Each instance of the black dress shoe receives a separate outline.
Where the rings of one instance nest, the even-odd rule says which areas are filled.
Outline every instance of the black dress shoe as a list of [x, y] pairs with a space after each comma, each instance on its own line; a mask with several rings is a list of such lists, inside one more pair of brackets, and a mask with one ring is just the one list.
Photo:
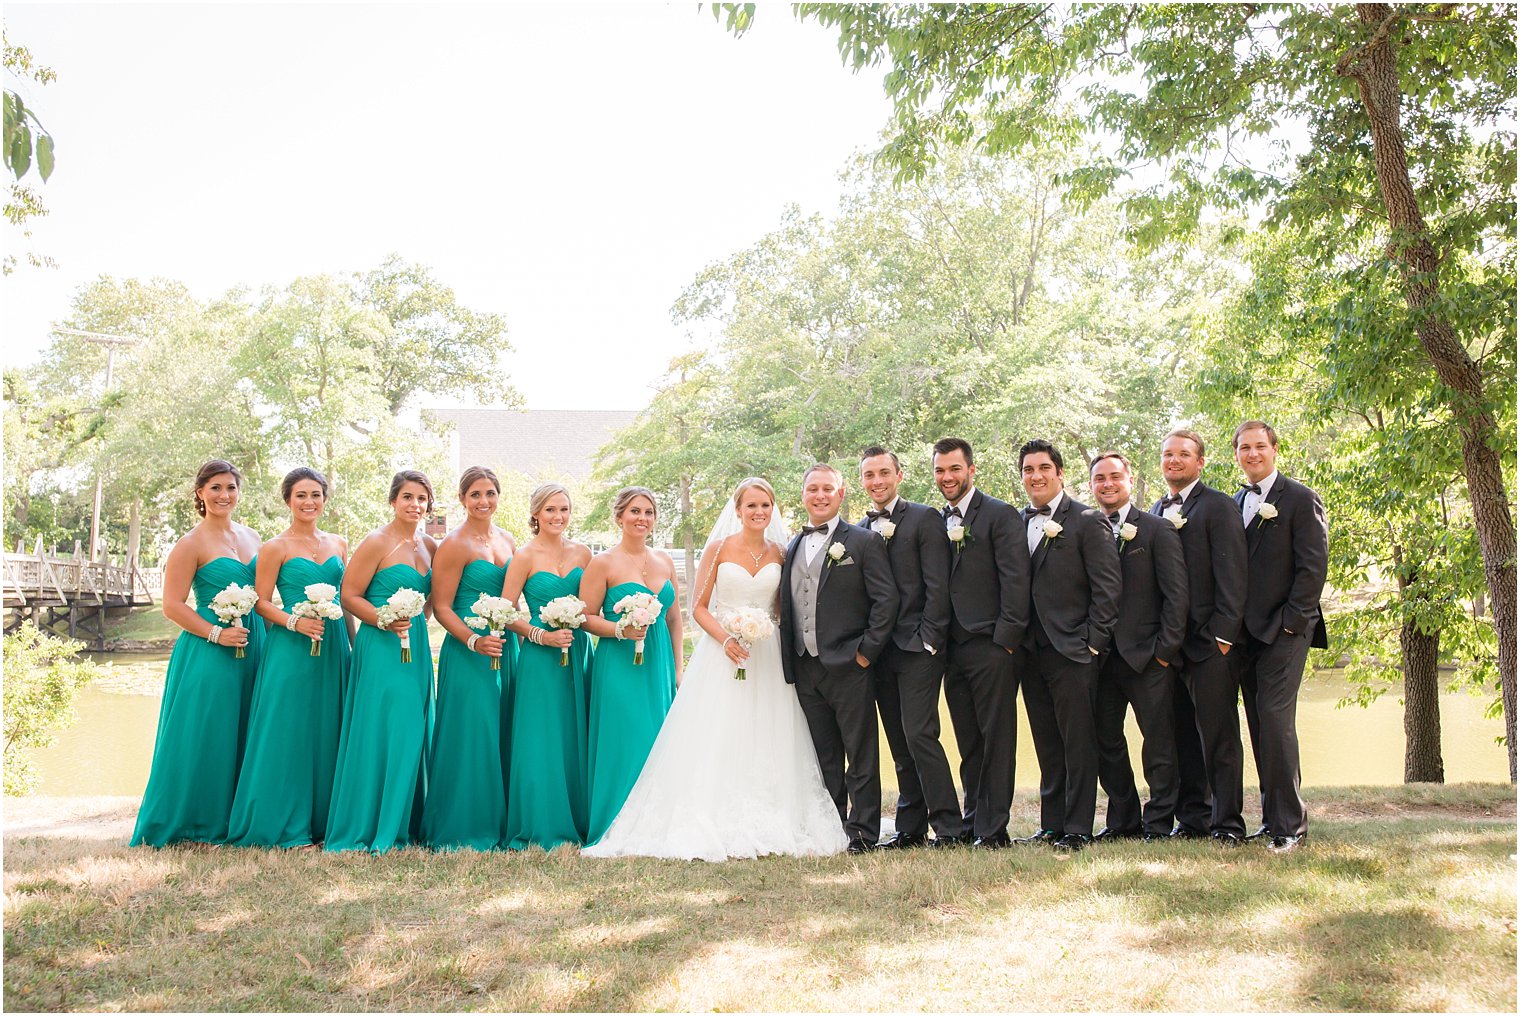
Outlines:
[[866, 840], [865, 839], [851, 839], [847, 847], [847, 853], [853, 855], [865, 854], [871, 852], [876, 848], [874, 844]]
[[1270, 840], [1271, 838], [1269, 830], [1265, 825], [1261, 825], [1256, 831], [1246, 836], [1244, 839], [1249, 842], [1261, 840]]
[[1144, 834], [1140, 828], [1122, 830], [1115, 830], [1105, 826], [1093, 839], [1102, 842], [1122, 840], [1141, 839]]
[[1053, 848], [1058, 851], [1072, 853], [1081, 851], [1092, 841], [1092, 837], [1083, 834], [1069, 833], [1056, 840], [1053, 844]]
[[1187, 840], [1204, 839], [1208, 838], [1208, 833], [1180, 825], [1169, 834], [1172, 839], [1183, 840]]
[[1214, 841], [1222, 846], [1231, 847], [1240, 847], [1245, 843], [1244, 838], [1235, 833], [1223, 831], [1215, 831], [1211, 833], [1211, 837]]
[[905, 835], [899, 832], [889, 839], [877, 844], [877, 849], [888, 850], [900, 850], [923, 847], [927, 846], [928, 842], [927, 836], [923, 834], [911, 836]]
[[1016, 843], [1027, 846], [1042, 846], [1052, 844], [1061, 838], [1062, 834], [1054, 830], [1042, 829], [1028, 836], [1015, 839]]
[[1281, 854], [1295, 850], [1305, 843], [1307, 836], [1305, 834], [1296, 836], [1274, 836], [1269, 839], [1268, 850], [1273, 853]]
[[971, 844], [974, 849], [1002, 849], [1011, 846], [1012, 842], [1007, 833], [1003, 832], [992, 836], [978, 837]]
[[924, 845], [932, 849], [942, 849], [969, 846], [972, 841], [969, 836], [939, 836], [927, 841]]
[[1172, 836], [1168, 833], [1164, 833], [1144, 832], [1141, 837], [1144, 843], [1168, 842]]

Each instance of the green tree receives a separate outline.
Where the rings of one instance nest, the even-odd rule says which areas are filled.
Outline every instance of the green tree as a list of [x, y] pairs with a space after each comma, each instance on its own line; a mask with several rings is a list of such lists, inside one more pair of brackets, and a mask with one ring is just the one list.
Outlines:
[[[4, 129], [3, 146], [5, 165], [12, 176], [3, 210], [5, 220], [20, 231], [22, 240], [30, 240], [29, 220], [46, 215], [47, 211], [36, 190], [21, 182], [35, 165], [40, 180], [46, 182], [54, 169], [54, 140], [18, 89], [6, 88], [4, 92]], [[3, 60], [5, 69], [19, 81], [25, 78], [43, 87], [56, 79], [56, 73], [50, 68], [36, 64], [27, 48], [12, 45], [7, 34], [3, 41]], [[52, 259], [29, 250], [26, 255], [28, 263], [34, 267], [47, 267], [53, 264]], [[14, 254], [6, 253], [0, 263], [0, 273], [11, 275], [19, 262]]]
[[[1474, 350], [1482, 343], [1456, 294], [1472, 289], [1471, 267], [1514, 230], [1516, 53], [1514, 4], [1052, 5], [796, 4], [797, 15], [837, 32], [841, 57], [856, 69], [887, 63], [884, 87], [895, 104], [893, 131], [882, 157], [907, 180], [967, 142], [1004, 157], [1089, 134], [1102, 139], [1098, 156], [1062, 175], [1078, 195], [1096, 197], [1120, 188], [1136, 235], [1149, 241], [1188, 233], [1210, 209], [1265, 208], [1269, 225], [1366, 222], [1379, 231], [1409, 316], [1410, 331], [1389, 341], [1417, 345], [1438, 384], [1461, 456], [1495, 622], [1512, 780], [1515, 776], [1515, 542], [1503, 465], [1513, 435], [1500, 426], [1503, 380]], [[734, 32], [747, 29], [754, 12], [750, 5], [719, 5]], [[1276, 132], [1304, 130], [1309, 144], [1297, 152]], [[1321, 255], [1329, 262], [1343, 249], [1334, 242]]]
[[57, 730], [73, 720], [72, 701], [77, 691], [101, 675], [93, 661], [75, 659], [83, 644], [43, 633], [28, 620], [3, 638], [4, 792], [8, 796], [25, 794], [35, 783], [27, 751], [54, 743]]

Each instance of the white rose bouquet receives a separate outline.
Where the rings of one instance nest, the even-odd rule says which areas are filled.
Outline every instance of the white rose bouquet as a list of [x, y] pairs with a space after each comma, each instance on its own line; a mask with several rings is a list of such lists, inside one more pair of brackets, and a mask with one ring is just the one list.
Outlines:
[[[426, 597], [420, 591], [409, 588], [402, 588], [395, 591], [386, 602], [377, 609], [377, 625], [386, 629], [397, 620], [411, 620], [422, 613], [426, 603]], [[412, 663], [409, 629], [398, 634], [401, 647], [401, 663]]]
[[[312, 618], [324, 620], [335, 620], [343, 618], [343, 609], [337, 601], [338, 591], [333, 585], [326, 583], [316, 583], [305, 586], [304, 592], [306, 599], [295, 604], [290, 608], [290, 613], [299, 618]], [[310, 656], [321, 656], [323, 638], [319, 635], [312, 638]]]
[[[756, 645], [773, 635], [775, 630], [775, 622], [767, 612], [761, 608], [736, 608], [726, 614], [721, 620], [722, 627], [748, 652]], [[745, 680], [747, 677], [745, 668], [741, 666], [736, 669], [735, 680]]]
[[[481, 594], [472, 606], [473, 615], [462, 619], [467, 626], [488, 632], [493, 637], [501, 638], [510, 625], [524, 619], [529, 616], [511, 601], [503, 597]], [[500, 656], [492, 656], [490, 670], [501, 670]]]
[[[540, 611], [540, 619], [552, 628], [559, 629], [579, 629], [585, 622], [585, 603], [577, 597], [567, 595], [550, 600]], [[569, 666], [569, 646], [562, 649], [561, 666]]]
[[[242, 619], [252, 613], [259, 597], [253, 586], [231, 583], [213, 597], [208, 607], [225, 625], [236, 625], [243, 628]], [[246, 658], [245, 646], [239, 645], [235, 651], [235, 658]]]
[[[663, 609], [663, 605], [655, 595], [645, 592], [631, 594], [622, 598], [614, 606], [614, 611], [620, 615], [615, 625], [620, 636], [625, 627], [647, 628], [658, 619]], [[641, 637], [635, 642], [634, 664], [640, 666], [643, 662], [645, 639]]]

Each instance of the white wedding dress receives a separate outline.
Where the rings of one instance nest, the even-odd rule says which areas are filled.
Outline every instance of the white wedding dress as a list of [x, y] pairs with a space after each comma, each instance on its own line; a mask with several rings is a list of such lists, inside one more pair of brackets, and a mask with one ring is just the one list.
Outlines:
[[[582, 855], [597, 857], [642, 856], [713, 861], [776, 854], [817, 856], [839, 853], [847, 846], [838, 811], [825, 789], [812, 740], [794, 689], [784, 682], [778, 638], [774, 634], [754, 647], [746, 664], [746, 680], [735, 680], [735, 667], [718, 643], [704, 633], [696, 646], [675, 699], [637, 781], [617, 817], [599, 843], [583, 848]], [[733, 607], [772, 609], [781, 575], [780, 564], [768, 563], [752, 576], [736, 562], [719, 563], [710, 606], [717, 617]]]

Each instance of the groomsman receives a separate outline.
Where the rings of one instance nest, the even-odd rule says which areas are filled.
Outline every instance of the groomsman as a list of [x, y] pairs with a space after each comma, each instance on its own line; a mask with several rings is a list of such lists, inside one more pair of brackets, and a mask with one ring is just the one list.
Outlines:
[[[1090, 462], [1090, 482], [1094, 497], [1110, 523], [1120, 559], [1122, 591], [1112, 650], [1105, 656], [1099, 676], [1096, 721], [1099, 756], [1099, 780], [1108, 798], [1107, 823], [1096, 839], [1165, 839], [1171, 832], [1178, 790], [1172, 668], [1180, 654], [1187, 617], [1187, 578], [1181, 542], [1174, 527], [1132, 505], [1133, 479], [1130, 461], [1120, 452], [1107, 450]], [[1150, 793], [1142, 812], [1123, 730], [1127, 707], [1132, 705], [1142, 737], [1141, 762]]]
[[879, 745], [871, 667], [889, 641], [897, 616], [898, 596], [883, 541], [873, 533], [848, 523], [839, 514], [844, 494], [843, 474], [828, 464], [816, 464], [804, 474], [802, 500], [810, 521], [786, 549], [780, 585], [780, 634], [785, 680], [795, 685], [820, 764], [823, 781], [838, 809], [852, 854], [873, 850], [880, 836]]
[[897, 455], [884, 447], [870, 446], [861, 453], [860, 483], [874, 504], [859, 524], [883, 537], [900, 600], [893, 634], [873, 669], [877, 707], [896, 770], [899, 790], [896, 813], [896, 835], [881, 846], [896, 849], [928, 845], [927, 833], [932, 824], [938, 847], [961, 842], [967, 830], [940, 737], [939, 701], [950, 622], [949, 582], [952, 551], [941, 516], [932, 508], [900, 498], [898, 491], [903, 475]]
[[1206, 463], [1204, 440], [1193, 430], [1181, 429], [1167, 433], [1162, 445], [1161, 468], [1169, 493], [1153, 505], [1150, 513], [1169, 523], [1180, 538], [1188, 581], [1188, 618], [1181, 656], [1173, 670], [1179, 685], [1175, 690], [1175, 729], [1181, 785], [1174, 836], [1197, 839], [1209, 835], [1228, 845], [1240, 844], [1245, 834], [1242, 812], [1243, 752], [1239, 729], [1238, 678], [1227, 656], [1239, 640], [1246, 593], [1246, 540], [1238, 521], [1239, 513], [1229, 496], [1208, 486], [1199, 477]]
[[1064, 469], [1060, 453], [1048, 440], [1027, 441], [1019, 453], [1021, 476], [1031, 504], [1024, 509], [1026, 548], [1031, 556], [1031, 619], [1023, 641], [1022, 675], [1025, 702], [1041, 772], [1041, 830], [1019, 842], [1047, 842], [1064, 851], [1080, 851], [1091, 841], [1096, 805], [1098, 759], [1095, 724], [1099, 655], [1109, 647], [1118, 609], [1122, 573], [1113, 534], [1106, 517], [1064, 494]]
[[1232, 438], [1237, 462], [1247, 479], [1236, 497], [1246, 535], [1249, 579], [1245, 604], [1243, 656], [1239, 662], [1245, 709], [1260, 781], [1263, 822], [1272, 852], [1294, 850], [1307, 836], [1307, 814], [1300, 793], [1299, 749], [1296, 728], [1296, 703], [1309, 648], [1327, 648], [1320, 600], [1328, 569], [1328, 527], [1323, 503], [1316, 492], [1276, 470], [1278, 438], [1271, 426], [1260, 420], [1247, 420], [1237, 427]]
[[1011, 844], [1007, 830], [1013, 793], [1017, 682], [1013, 654], [1023, 639], [1029, 616], [1029, 557], [1016, 509], [974, 487], [975, 467], [971, 445], [960, 438], [944, 438], [933, 446], [932, 461], [936, 485], [947, 502], [942, 514], [952, 548], [949, 588], [951, 613], [945, 695], [960, 753], [966, 827], [975, 847], [998, 848]]

